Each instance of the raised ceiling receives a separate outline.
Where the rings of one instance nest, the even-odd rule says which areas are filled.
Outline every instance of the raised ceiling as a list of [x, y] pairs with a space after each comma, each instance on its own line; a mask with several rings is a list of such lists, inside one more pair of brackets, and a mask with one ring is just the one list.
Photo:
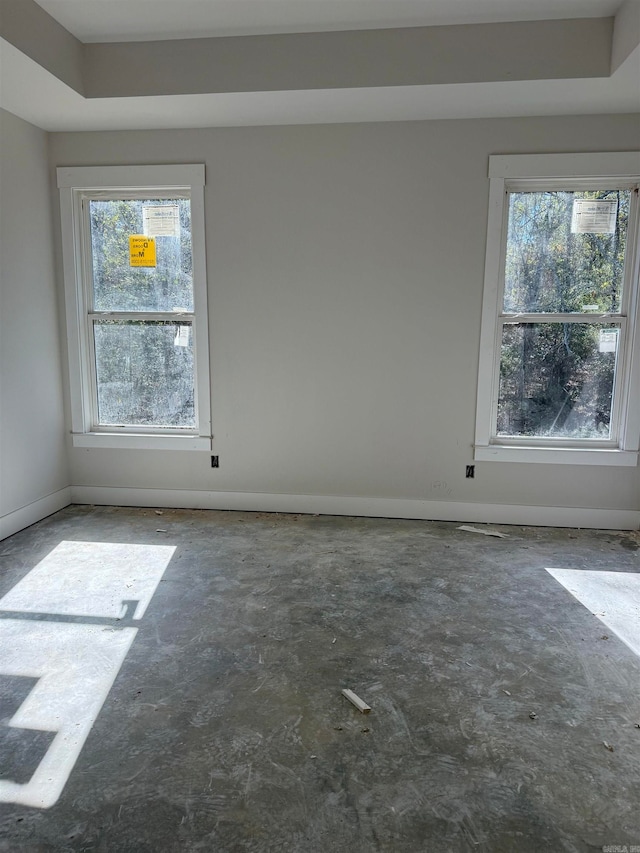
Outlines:
[[37, 0], [38, 4], [82, 42], [108, 42], [282, 33], [467, 24], [612, 16], [620, 5], [620, 0]]
[[47, 130], [95, 130], [221, 126], [640, 112], [640, 0], [521, 0], [37, 0], [0, 0], [0, 106]]

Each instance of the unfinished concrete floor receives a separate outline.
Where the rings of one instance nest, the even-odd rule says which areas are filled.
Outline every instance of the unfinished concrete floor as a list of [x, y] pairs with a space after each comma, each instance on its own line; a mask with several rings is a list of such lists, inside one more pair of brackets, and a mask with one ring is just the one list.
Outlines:
[[[129, 851], [133, 853], [266, 851], [347, 851], [532, 853], [640, 847], [640, 561], [637, 534], [503, 526], [504, 540], [458, 530], [455, 523], [246, 513], [74, 506], [0, 543], [0, 629], [5, 631], [0, 663], [0, 788], [5, 800], [58, 798], [50, 807], [0, 802], [0, 851]], [[362, 715], [340, 695], [349, 686], [372, 706], [370, 715]], [[572, 570], [559, 576], [585, 598], [584, 604], [546, 569]], [[138, 549], [104, 551], [106, 545], [130, 543]], [[602, 582], [602, 605], [593, 603]]]

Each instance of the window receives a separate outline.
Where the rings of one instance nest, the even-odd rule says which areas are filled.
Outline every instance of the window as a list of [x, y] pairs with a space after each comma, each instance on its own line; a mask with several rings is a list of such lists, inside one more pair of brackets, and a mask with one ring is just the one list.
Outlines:
[[609, 154], [491, 156], [490, 161], [491, 186], [478, 390], [475, 459], [484, 460], [620, 465], [637, 465], [640, 433], [638, 327], [638, 188], [640, 184], [640, 152]]
[[67, 322], [68, 327], [73, 444], [79, 446], [209, 450], [211, 446], [203, 206], [204, 166], [134, 166], [120, 167], [59, 168]]

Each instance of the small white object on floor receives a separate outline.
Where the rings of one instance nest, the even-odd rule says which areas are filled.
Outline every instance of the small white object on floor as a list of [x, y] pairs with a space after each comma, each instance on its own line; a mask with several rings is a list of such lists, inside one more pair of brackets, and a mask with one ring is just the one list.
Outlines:
[[484, 535], [491, 536], [499, 538], [509, 538], [509, 536], [500, 532], [494, 530], [477, 528], [469, 525], [460, 525], [457, 529], [469, 532], [479, 533]]
[[371, 710], [370, 706], [369, 706], [359, 697], [355, 693], [349, 689], [342, 689], [342, 695], [346, 698], [360, 711], [364, 714], [368, 714]]

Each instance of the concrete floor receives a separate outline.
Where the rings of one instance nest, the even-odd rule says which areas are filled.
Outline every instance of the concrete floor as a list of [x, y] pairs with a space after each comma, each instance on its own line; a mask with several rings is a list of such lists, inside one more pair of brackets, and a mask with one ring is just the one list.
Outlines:
[[[8, 638], [0, 652], [0, 793], [15, 801], [37, 776], [43, 803], [61, 772], [61, 791], [49, 808], [0, 801], [0, 851], [129, 851], [133, 853], [267, 851], [345, 851], [535, 853], [640, 847], [640, 660], [632, 646], [640, 637], [639, 534], [500, 526], [504, 540], [459, 530], [454, 523], [201, 511], [71, 507], [0, 543], [0, 627]], [[98, 543], [130, 543], [171, 559], [141, 580], [144, 549], [124, 557], [121, 590], [106, 551], [77, 567], [73, 555]], [[590, 578], [587, 607], [545, 569], [570, 569], [575, 589]], [[598, 580], [612, 578], [628, 591], [622, 601], [605, 589], [602, 610], [593, 610]], [[352, 688], [373, 707], [363, 716], [340, 695], [343, 687]]]

